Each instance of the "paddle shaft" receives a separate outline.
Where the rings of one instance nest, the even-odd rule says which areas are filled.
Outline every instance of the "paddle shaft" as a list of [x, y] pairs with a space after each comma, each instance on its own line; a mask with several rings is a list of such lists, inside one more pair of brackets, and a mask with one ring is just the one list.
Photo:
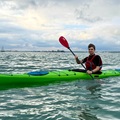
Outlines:
[[[74, 52], [69, 48], [68, 48], [73, 55], [75, 56]], [[80, 63], [84, 68], [86, 70], [85, 66], [81, 63]]]
[[[71, 47], [68, 47], [68, 48], [73, 55], [75, 56], [74, 52], [69, 48]], [[80, 63], [83, 67], [86, 71], [86, 69], [85, 66], [81, 63]], [[94, 80], [93, 76], [90, 74], [89, 74], [92, 79]]]

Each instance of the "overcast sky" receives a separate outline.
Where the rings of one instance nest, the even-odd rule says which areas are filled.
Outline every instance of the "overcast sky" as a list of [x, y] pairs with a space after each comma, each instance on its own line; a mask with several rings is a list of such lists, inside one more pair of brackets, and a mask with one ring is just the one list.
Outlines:
[[94, 43], [98, 50], [120, 50], [120, 0], [0, 0], [0, 44], [1, 48], [4, 47], [4, 49], [19, 50], [54, 50], [61, 49], [66, 50], [59, 42], [58, 40], [60, 36], [64, 36], [68, 41], [72, 50], [87, 50], [87, 45], [90, 43]]

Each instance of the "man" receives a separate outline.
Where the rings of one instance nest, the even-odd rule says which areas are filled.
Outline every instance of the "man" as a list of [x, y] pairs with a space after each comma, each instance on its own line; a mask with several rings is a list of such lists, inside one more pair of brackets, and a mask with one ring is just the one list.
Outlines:
[[101, 57], [99, 55], [95, 55], [95, 45], [93, 44], [89, 44], [88, 46], [89, 56], [83, 59], [84, 60], [80, 60], [79, 61], [78, 56], [75, 56], [76, 61], [78, 64], [85, 63], [86, 68], [86, 72], [89, 74], [97, 73], [100, 74], [101, 73], [102, 63]]

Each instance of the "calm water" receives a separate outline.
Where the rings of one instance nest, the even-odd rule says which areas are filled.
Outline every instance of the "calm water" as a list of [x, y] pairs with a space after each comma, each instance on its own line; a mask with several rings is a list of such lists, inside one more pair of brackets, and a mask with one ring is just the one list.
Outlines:
[[[115, 78], [100, 79], [102, 80], [87, 81], [77, 80], [69, 83], [65, 82], [54, 84], [49, 84], [48, 86], [19, 88], [20, 89], [9, 89], [0, 91], [0, 120], [58, 120], [120, 120], [120, 77], [113, 77]], [[0, 52], [0, 73], [23, 73], [35, 70], [56, 70], [61, 69], [78, 68], [82, 68], [81, 66], [76, 64], [74, 58], [71, 53], [67, 53], [45, 52]], [[109, 53], [105, 52], [103, 53], [98, 53], [101, 55], [104, 64], [103, 69], [109, 69], [120, 68], [120, 53]], [[85, 57], [88, 53], [75, 53], [81, 58]]]

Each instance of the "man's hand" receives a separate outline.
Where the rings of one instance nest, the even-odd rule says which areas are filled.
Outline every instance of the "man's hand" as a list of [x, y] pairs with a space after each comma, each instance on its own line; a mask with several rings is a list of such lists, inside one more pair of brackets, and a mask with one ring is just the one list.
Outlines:
[[75, 59], [78, 59], [78, 57], [79, 56], [75, 55]]
[[87, 71], [88, 74], [92, 74], [92, 71], [88, 70]]

